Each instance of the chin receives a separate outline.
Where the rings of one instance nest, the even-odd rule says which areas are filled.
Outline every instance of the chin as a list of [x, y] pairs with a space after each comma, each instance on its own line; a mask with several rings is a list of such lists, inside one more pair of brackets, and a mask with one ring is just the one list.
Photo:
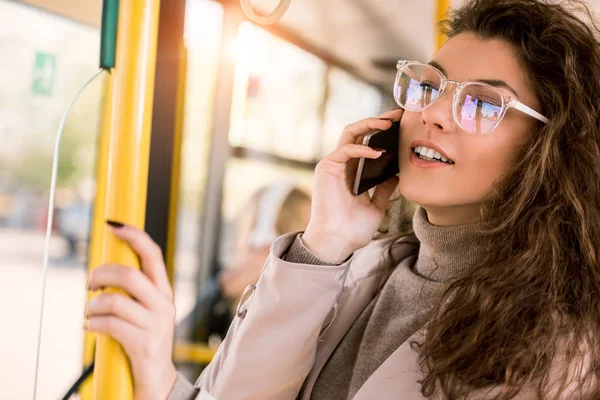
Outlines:
[[424, 184], [417, 180], [416, 182], [409, 179], [402, 179], [401, 177], [398, 190], [403, 197], [409, 201], [425, 208], [432, 207], [441, 208], [451, 206], [452, 202], [448, 197], [448, 192], [435, 186], [433, 187], [429, 184]]
[[436, 219], [440, 222], [432, 222], [442, 226], [457, 225], [466, 223], [475, 222], [480, 219], [481, 205], [483, 199], [473, 200], [469, 198], [459, 196], [451, 191], [443, 190], [431, 190], [430, 186], [428, 191], [419, 184], [413, 185], [405, 183], [399, 186], [399, 193], [407, 200], [427, 210], [427, 215], [431, 218], [430, 213], [435, 212], [438, 217], [445, 216], [442, 220]]
[[403, 196], [404, 198], [414, 204], [426, 209], [432, 208], [441, 209], [446, 208], [451, 206], [439, 199], [429, 197], [425, 196]]
[[460, 196], [456, 197], [457, 193], [446, 190], [431, 190], [431, 187], [427, 188], [424, 188], [419, 185], [400, 185], [399, 192], [405, 199], [428, 210], [430, 209], [445, 210], [456, 210], [464, 208], [471, 208], [475, 204], [480, 203], [476, 200], [471, 200]]

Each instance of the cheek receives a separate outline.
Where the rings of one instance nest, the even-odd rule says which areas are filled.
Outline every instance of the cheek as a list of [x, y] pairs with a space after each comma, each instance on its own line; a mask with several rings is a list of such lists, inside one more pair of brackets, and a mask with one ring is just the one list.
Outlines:
[[405, 111], [402, 117], [400, 124], [400, 139], [399, 143], [400, 149], [400, 153], [402, 156], [403, 151], [410, 147], [411, 142], [418, 137], [422, 137], [423, 127], [421, 123], [421, 113], [411, 112]]
[[480, 186], [487, 186], [487, 193], [493, 184], [500, 179], [514, 166], [521, 151], [526, 142], [533, 127], [528, 123], [524, 123], [521, 120], [515, 121], [508, 119], [503, 121], [502, 125], [488, 136], [474, 137], [469, 144], [469, 149], [465, 149], [465, 154], [468, 154], [468, 171], [464, 172], [471, 177], [475, 182], [479, 182]]
[[401, 138], [406, 136], [407, 137], [414, 136], [415, 129], [423, 130], [421, 122], [421, 112], [414, 112], [404, 111], [400, 124], [401, 132]]
[[[462, 132], [449, 134], [454, 136], [450, 139], [457, 162], [454, 166], [434, 169], [424, 169], [416, 167], [410, 163], [410, 135], [407, 136], [401, 149], [399, 190], [408, 200], [424, 206], [451, 207], [480, 203], [488, 197], [495, 181], [505, 174], [513, 161], [513, 155], [518, 144], [517, 136], [498, 130], [494, 131], [495, 136], [475, 136]], [[407, 128], [413, 128], [412, 121], [407, 121]]]
[[513, 151], [513, 146], [502, 140], [498, 141], [491, 137], [477, 137], [469, 143], [469, 148], [464, 151], [466, 163], [462, 167], [457, 178], [464, 182], [467, 194], [474, 199], [479, 198], [481, 202], [488, 196], [495, 182], [507, 172], [511, 164]]

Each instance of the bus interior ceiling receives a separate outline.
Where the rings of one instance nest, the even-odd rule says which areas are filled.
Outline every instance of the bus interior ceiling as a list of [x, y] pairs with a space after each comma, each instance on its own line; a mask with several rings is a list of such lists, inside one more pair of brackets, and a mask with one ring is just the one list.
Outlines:
[[[282, 26], [307, 43], [347, 65], [353, 72], [365, 79], [389, 89], [393, 83], [396, 61], [400, 59], [428, 60], [434, 49], [436, 0], [305, 0], [292, 2], [288, 11], [281, 22]], [[259, 11], [268, 12], [276, 2], [272, 0], [257, 0], [253, 2]], [[455, 0], [457, 4], [461, 1]]]

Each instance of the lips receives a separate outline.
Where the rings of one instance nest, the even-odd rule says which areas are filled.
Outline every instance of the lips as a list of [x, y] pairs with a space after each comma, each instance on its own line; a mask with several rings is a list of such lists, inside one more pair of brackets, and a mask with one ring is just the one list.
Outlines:
[[412, 142], [411, 143], [411, 148], [414, 152], [414, 149], [420, 146], [424, 146], [428, 148], [432, 149], [440, 153], [441, 155], [454, 163], [455, 163], [455, 159], [454, 158], [450, 156], [439, 146], [430, 140], [424, 139], [420, 139]]

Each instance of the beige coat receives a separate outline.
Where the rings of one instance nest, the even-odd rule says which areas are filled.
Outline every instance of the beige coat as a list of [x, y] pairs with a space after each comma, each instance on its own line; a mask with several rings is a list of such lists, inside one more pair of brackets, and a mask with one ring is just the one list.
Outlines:
[[[352, 258], [340, 266], [318, 266], [285, 262], [282, 258], [293, 242], [297, 234], [288, 234], [281, 237], [274, 243], [260, 279], [255, 288], [249, 287], [238, 308], [238, 315], [214, 359], [198, 380], [194, 389], [180, 377], [169, 400], [208, 399], [228, 400], [247, 399], [296, 399], [302, 389], [301, 400], [308, 400], [317, 377], [328, 359], [352, 324], [380, 288], [387, 272], [380, 262], [381, 248], [390, 244], [390, 239], [376, 240], [354, 254]], [[423, 399], [417, 380], [422, 377], [417, 364], [417, 353], [410, 348], [410, 340], [423, 332], [418, 332], [394, 352], [373, 374], [352, 400]], [[394, 259], [399, 260], [418, 253], [419, 242], [413, 235], [400, 239], [404, 246], [394, 246]], [[480, 390], [470, 398], [485, 399], [496, 391]], [[526, 391], [517, 399], [536, 399], [532, 391]]]

